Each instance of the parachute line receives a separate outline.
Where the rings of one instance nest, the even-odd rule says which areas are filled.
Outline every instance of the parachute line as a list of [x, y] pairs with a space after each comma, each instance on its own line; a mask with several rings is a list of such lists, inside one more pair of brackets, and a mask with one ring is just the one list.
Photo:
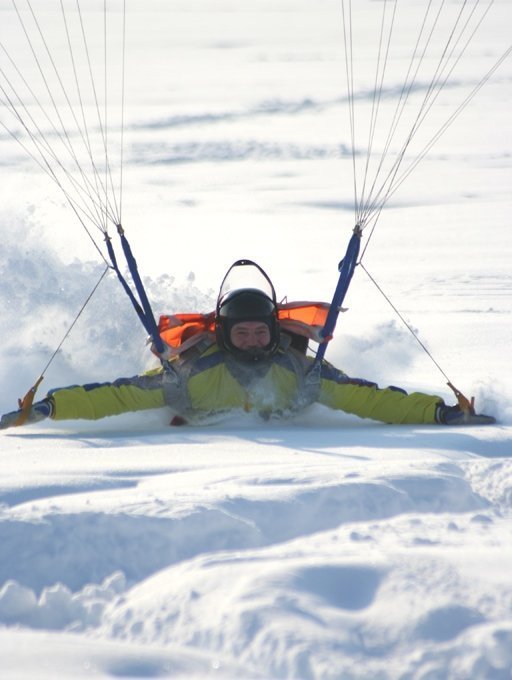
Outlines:
[[407, 329], [440, 372], [449, 385], [450, 380], [445, 372], [419, 337], [412, 327], [407, 321], [403, 315], [394, 304], [374, 278], [360, 261], [359, 264], [370, 280], [381, 294]]
[[125, 99], [125, 84], [126, 62], [126, 0], [123, 0], [123, 12], [122, 35], [122, 56], [121, 79], [121, 102], [120, 145], [120, 156], [119, 179], [119, 218], [118, 223], [121, 223], [122, 219], [123, 180], [124, 143], [124, 121]]
[[[365, 148], [358, 149], [359, 107], [355, 107], [358, 99], [366, 99], [364, 92], [357, 93], [354, 77], [356, 67], [354, 19], [351, 0], [342, 0], [341, 9], [353, 172], [355, 219], [361, 230], [370, 227], [368, 237], [361, 255], [362, 260], [382, 211], [391, 197], [512, 51], [512, 45], [508, 47], [443, 123], [414, 151], [413, 144], [419, 137], [420, 132], [426, 137], [425, 125], [435, 103], [450, 82], [456, 68], [465, 54], [494, 4], [494, 0], [463, 0], [457, 8], [443, 0], [429, 0], [419, 16], [417, 34], [412, 36], [411, 50], [403, 81], [393, 106], [388, 105], [390, 121], [383, 120], [382, 110], [386, 97], [393, 96], [393, 90], [386, 90], [393, 37], [400, 32], [398, 21], [398, 0], [383, 0], [375, 38], [376, 52], [372, 92], [368, 102], [367, 138]], [[401, 128], [406, 132], [395, 151], [392, 150]], [[424, 91], [417, 105], [413, 106], [412, 97], [417, 95], [422, 88]], [[381, 141], [382, 145], [379, 152], [376, 144]], [[370, 34], [366, 25], [364, 33]], [[406, 112], [410, 121], [404, 120]]]
[[350, 128], [353, 176], [354, 206], [354, 219], [357, 224], [357, 210], [358, 200], [357, 177], [356, 154], [355, 106], [354, 90], [353, 53], [352, 28], [352, 8], [350, 0], [348, 9], [349, 19], [345, 19], [345, 0], [342, 0], [342, 25], [344, 41], [345, 65], [347, 89], [347, 98], [349, 113], [349, 124]]
[[[419, 129], [461, 58], [489, 9], [490, 5], [486, 9], [466, 43], [454, 61], [446, 76], [441, 80], [443, 73], [447, 67], [448, 61], [452, 56], [456, 47], [461, 40], [462, 34], [466, 29], [476, 9], [476, 3], [473, 8], [452, 48], [448, 49], [453, 39], [458, 25], [462, 18], [462, 13], [467, 3], [465, 1], [462, 6], [444, 49], [415, 120], [404, 145], [399, 153], [390, 173], [383, 184], [383, 188], [387, 187], [381, 201], [382, 190], [368, 208], [367, 216], [375, 211], [378, 217], [389, 197], [394, 193], [396, 177], [405, 155], [407, 149], [415, 133]], [[412, 164], [412, 170], [424, 156], [427, 152], [419, 154]], [[434, 137], [436, 142], [442, 133], [438, 132]], [[438, 23], [441, 7], [434, 22]], [[429, 37], [429, 42], [433, 32], [433, 28]], [[442, 126], [441, 131], [447, 128]]]
[[[55, 27], [60, 33], [50, 47], [44, 33], [46, 15], [42, 9], [37, 15], [31, 0], [11, 0], [24, 38], [22, 45], [25, 49], [23, 70], [31, 70], [36, 82], [29, 84], [28, 75], [20, 70], [5, 45], [1, 44], [0, 56], [5, 55], [5, 65], [0, 63], [0, 103], [15, 123], [10, 127], [1, 119], [0, 124], [58, 187], [79, 220], [107, 267], [114, 270], [145, 328], [152, 337], [158, 353], [162, 353], [164, 348], [135, 260], [121, 224], [123, 165], [126, 45], [126, 0], [122, 2], [121, 17], [115, 12], [116, 21], [112, 20], [106, 0], [98, 8], [88, 9], [88, 16], [82, 10], [80, 0], [76, 0], [74, 10], [62, 0], [55, 0], [58, 21]], [[108, 231], [110, 225], [115, 225], [131, 277], [130, 286], [120, 270]], [[120, 138], [112, 125], [112, 94], [120, 95]], [[93, 237], [91, 224], [103, 234], [109, 263]], [[119, 168], [118, 187], [115, 186], [112, 157], [114, 147], [118, 152]], [[121, 69], [120, 81], [111, 82], [113, 65]], [[111, 57], [113, 44], [119, 50]], [[23, 102], [28, 92], [29, 104]], [[55, 23], [52, 13], [49, 20]]]
[[[59, 128], [52, 123], [52, 127], [68, 152], [85, 185], [89, 187], [89, 182], [79, 161], [67, 127], [63, 119], [55, 98], [56, 96], [49, 85], [48, 78], [43, 70], [41, 58], [38, 54], [33, 40], [29, 34], [29, 30], [19, 11], [16, 0], [12, 0], [21, 25], [48, 95], [58, 122]], [[76, 127], [84, 140], [83, 134], [67, 91], [41, 28], [40, 24], [29, 0], [27, 2], [34, 24], [52, 68]], [[69, 42], [69, 30], [65, 21], [65, 31]], [[64, 166], [59, 161], [59, 164], [66, 174], [71, 178]], [[39, 107], [44, 113], [44, 108], [38, 100]], [[88, 197], [92, 198], [89, 191]], [[64, 10], [61, 1], [61, 9]], [[40, 133], [38, 126], [36, 130]]]
[[[325, 340], [319, 346], [314, 366], [323, 360], [327, 344], [331, 339], [342, 304], [357, 265], [361, 265], [368, 276], [437, 367], [450, 385], [448, 377], [397, 309], [362, 264], [367, 249], [382, 211], [390, 198], [499, 67], [512, 52], [511, 44], [480, 79], [469, 93], [426, 142], [419, 142], [420, 150], [415, 152], [412, 144], [417, 138], [434, 105], [449, 82], [456, 68], [494, 4], [494, 0], [489, 0], [482, 12], [477, 12], [484, 2], [464, 0], [456, 7], [444, 0], [428, 0], [419, 21], [419, 30], [412, 38], [412, 53], [406, 64], [406, 75], [395, 96], [393, 89], [386, 90], [386, 77], [389, 71], [392, 37], [397, 34], [405, 38], [397, 21], [398, 0], [383, 0], [377, 37], [372, 41], [371, 27], [365, 23], [361, 43], [365, 54], [361, 70], [355, 66], [355, 35], [351, 0], [341, 0], [342, 29], [353, 175], [355, 227], [344, 257], [338, 267], [340, 274], [322, 335]], [[364, 72], [370, 47], [365, 42], [376, 45], [376, 64], [373, 75], [373, 91], [356, 91], [354, 73]], [[357, 100], [367, 100], [369, 105], [366, 147], [360, 150], [357, 145], [359, 117], [355, 104]], [[388, 106], [392, 121], [387, 127], [381, 123], [386, 96], [396, 99], [394, 105]], [[393, 147], [406, 112], [411, 119], [405, 122], [405, 136], [394, 151]], [[363, 230], [369, 227], [369, 235], [360, 254], [360, 243]], [[414, 110], [412, 98], [421, 93], [418, 107]], [[450, 21], [445, 19], [451, 8], [455, 14]], [[438, 37], [438, 33], [447, 27], [447, 35]], [[409, 11], [417, 15], [416, 7], [408, 7]], [[357, 162], [361, 158], [361, 175]], [[369, 15], [364, 13], [365, 22]]]
[[[385, 76], [388, 60], [391, 39], [395, 23], [397, 0], [394, 0], [393, 14], [387, 36], [386, 45], [386, 49], [384, 57], [382, 55], [382, 45], [384, 41], [384, 33], [387, 2], [383, 2], [382, 16], [379, 40], [379, 44], [377, 60], [377, 66], [375, 72], [375, 80], [369, 129], [369, 137], [368, 141], [363, 185], [360, 200], [357, 209], [357, 223], [362, 222], [362, 213], [365, 202], [365, 193], [370, 161], [374, 139], [376, 133], [379, 107], [382, 96]], [[370, 194], [373, 190], [373, 184]]]
[[110, 268], [111, 267], [107, 266], [79, 310], [60, 342], [40, 374], [43, 376], [51, 364], [67, 338], [71, 332], [101, 283], [105, 277]]
[[[109, 40], [114, 30], [107, 18], [107, 0], [103, 1], [103, 52], [101, 73], [104, 80], [103, 104], [101, 108], [95, 79], [90, 47], [80, 0], [76, 0], [74, 13], [59, 0], [62, 27], [61, 31], [65, 60], [49, 47], [41, 21], [31, 1], [27, 0], [24, 8], [19, 0], [11, 1], [25, 40], [27, 56], [31, 58], [35, 84], [30, 84], [13, 59], [4, 43], [0, 43], [0, 53], [7, 57], [0, 69], [0, 100], [6, 113], [12, 115], [13, 125], [1, 120], [0, 124], [59, 188], [75, 213], [80, 215], [80, 221], [99, 252], [99, 248], [86, 222], [106, 234], [109, 224], [116, 225], [121, 222], [122, 148], [119, 152], [121, 166], [117, 190], [113, 179], [109, 133], [109, 110], [111, 94], [108, 85], [110, 53]], [[120, 145], [124, 144], [124, 119], [126, 2], [122, 6], [121, 48], [121, 122]], [[92, 101], [88, 108], [95, 113], [98, 128], [97, 135], [102, 150], [100, 156], [94, 149], [91, 135], [93, 118], [86, 111], [86, 89]], [[69, 86], [63, 77], [65, 68], [69, 73]], [[80, 70], [89, 75], [80, 81]], [[28, 94], [29, 106], [23, 103]], [[40, 92], [36, 91], [38, 81]]]
[[[77, 195], [88, 204], [91, 203], [95, 204], [93, 196], [67, 170], [49, 141], [48, 138], [23, 102], [21, 96], [3, 69], [0, 69], [0, 73], [3, 77], [6, 84], [12, 92], [12, 97], [6, 90], [4, 84], [0, 83], [0, 90], [5, 98], [4, 105], [18, 121], [32, 143], [37, 155], [32, 151], [1, 121], [2, 126], [24, 149], [53, 180], [57, 182], [59, 188], [66, 193], [62, 183], [58, 178], [47, 159], [51, 158], [57, 166], [61, 169], [75, 189]], [[65, 144], [62, 134], [55, 126], [38, 99], [26, 82], [3, 45], [0, 46], [10, 61], [36, 102], [39, 108], [61, 141]], [[88, 178], [83, 174], [76, 156], [68, 145], [66, 148], [77, 166], [85, 185], [88, 185]], [[36, 160], [38, 155], [43, 163]], [[90, 217], [94, 222], [94, 214]], [[13, 97], [17, 100], [18, 104], [14, 102]], [[67, 199], [71, 200], [68, 192]], [[21, 115], [22, 110], [26, 116]]]

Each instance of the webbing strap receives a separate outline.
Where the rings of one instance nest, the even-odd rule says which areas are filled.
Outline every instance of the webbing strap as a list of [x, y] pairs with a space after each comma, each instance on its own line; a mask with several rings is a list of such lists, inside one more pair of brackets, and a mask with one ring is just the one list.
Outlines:
[[315, 364], [319, 363], [323, 360], [329, 341], [332, 339], [339, 314], [356, 266], [360, 248], [361, 238], [361, 230], [358, 224], [356, 225], [346, 251], [345, 255], [338, 265], [339, 277], [324, 327], [321, 333], [323, 340], [319, 346], [315, 360]]
[[462, 411], [467, 415], [467, 416], [475, 413], [474, 408], [475, 400], [474, 396], [469, 399], [461, 392], [460, 392], [449, 380], [447, 384], [454, 393], [458, 401], [458, 405]]
[[135, 310], [146, 330], [152, 339], [156, 350], [161, 355], [164, 351], [164, 345], [159, 333], [157, 324], [143, 284], [139, 274], [137, 264], [128, 241], [125, 237], [123, 227], [119, 224], [117, 227], [126, 261], [139, 299], [137, 298], [119, 269], [115, 253], [110, 237], [106, 236], [106, 244], [112, 267], [116, 273]]
[[19, 415], [14, 424], [15, 426], [19, 426], [23, 425], [26, 421], [30, 412], [35, 396], [37, 390], [39, 386], [43, 379], [43, 375], [41, 375], [33, 386], [29, 390], [22, 399], [18, 399], [18, 404], [20, 411]]

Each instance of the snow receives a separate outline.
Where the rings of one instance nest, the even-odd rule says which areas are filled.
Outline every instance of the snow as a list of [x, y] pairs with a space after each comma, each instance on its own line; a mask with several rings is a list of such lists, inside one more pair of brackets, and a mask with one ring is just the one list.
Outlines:
[[[511, 273], [511, 62], [509, 58], [399, 189], [383, 212], [364, 263], [450, 378], [481, 410], [499, 417], [494, 427], [385, 426], [314, 406], [287, 421], [261, 422], [256, 416], [236, 413], [195, 427], [169, 427], [167, 412], [133, 413], [96, 422], [49, 422], [0, 433], [0, 651], [2, 680], [73, 678], [290, 678], [503, 680], [512, 676], [512, 540]], [[334, 1], [260, 0], [254, 3], [148, 0], [128, 3], [128, 52], [123, 221], [156, 312], [210, 310], [225, 271], [240, 256], [257, 260], [271, 276], [280, 298], [330, 299], [337, 277], [337, 267], [353, 226], [350, 139], [346, 110], [340, 4]], [[38, 377], [106, 266], [56, 188], [1, 130], [0, 379], [0, 412], [9, 412]], [[362, 271], [357, 272], [328, 359], [355, 376], [435, 393], [452, 402], [445, 380]], [[46, 372], [40, 393], [57, 386], [110, 379], [143, 371], [152, 362], [143, 330], [115, 277], [107, 276]], [[495, 1], [477, 40], [432, 111], [434, 128], [443, 122], [507, 46], [512, 5]], [[11, 3], [1, 0], [1, 36], [25, 64]], [[400, 42], [390, 67], [388, 97], [394, 98], [406, 66]], [[371, 81], [371, 31], [356, 44], [363, 56], [361, 93]], [[354, 2], [354, 18], [367, 27], [382, 3]], [[413, 28], [420, 0], [403, 7], [402, 21]], [[53, 26], [57, 2], [45, 0], [47, 26]], [[89, 3], [87, 17], [92, 19], [104, 3]]]

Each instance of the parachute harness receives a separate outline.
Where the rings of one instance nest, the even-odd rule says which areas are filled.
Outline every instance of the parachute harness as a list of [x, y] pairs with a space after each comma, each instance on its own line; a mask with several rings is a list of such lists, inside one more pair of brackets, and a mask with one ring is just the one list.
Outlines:
[[362, 263], [362, 259], [366, 248], [358, 262], [363, 226], [358, 223], [354, 228], [352, 236], [347, 247], [345, 255], [338, 265], [339, 277], [324, 327], [321, 333], [323, 339], [319, 346], [315, 359], [307, 377], [308, 384], [311, 389], [320, 382], [321, 364], [324, 358], [328, 343], [332, 340], [335, 328], [340, 312], [344, 311], [342, 306], [353, 276], [356, 266], [360, 266], [365, 272], [370, 280], [383, 296], [401, 321], [447, 381], [447, 385], [453, 392], [457, 400], [458, 405], [462, 412], [468, 415], [474, 413], [474, 397], [468, 398], [459, 390], [453, 384], [445, 372], [411, 326]]
[[136, 312], [144, 327], [154, 342], [157, 353], [161, 356], [164, 352], [164, 344], [160, 337], [154, 315], [151, 308], [144, 286], [139, 273], [137, 264], [122, 226], [119, 222], [116, 226], [121, 242], [123, 250], [129, 269], [139, 300], [137, 300], [134, 294], [120, 270], [117, 263], [117, 259], [112, 244], [110, 236], [106, 233], [105, 240], [107, 249], [112, 265], [112, 267], [129, 298]]
[[154, 349], [161, 362], [165, 375], [166, 381], [181, 389], [181, 380], [177, 372], [166, 357], [166, 347], [160, 335], [158, 327], [138, 269], [137, 263], [133, 254], [122, 225], [118, 223], [117, 228], [125, 257], [136, 292], [140, 300], [138, 300], [120, 271], [110, 237], [106, 235], [105, 239], [112, 266], [143, 325], [153, 342]]

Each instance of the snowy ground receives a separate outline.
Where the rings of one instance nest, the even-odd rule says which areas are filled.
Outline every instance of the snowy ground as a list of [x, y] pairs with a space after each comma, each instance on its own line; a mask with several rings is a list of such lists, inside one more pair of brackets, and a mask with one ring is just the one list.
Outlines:
[[[503, 680], [512, 676], [512, 443], [511, 152], [512, 63], [509, 58], [392, 199], [380, 220], [364, 262], [458, 388], [477, 398], [477, 408], [497, 415], [499, 424], [490, 428], [392, 427], [363, 421], [316, 406], [292, 421], [264, 423], [239, 414], [203, 427], [168, 428], [166, 412], [141, 413], [93, 423], [46, 423], [0, 434], [0, 651], [2, 680], [161, 677]], [[337, 265], [352, 229], [352, 166], [345, 97], [340, 3], [334, 0], [261, 0], [248, 4], [226, 0], [128, 3], [128, 62], [123, 220], [157, 312], [210, 310], [223, 274], [235, 258], [250, 257], [268, 269], [280, 297], [329, 299], [337, 279]], [[105, 266], [55, 188], [4, 132], [0, 131], [1, 304], [0, 411], [10, 411], [37, 377]], [[329, 359], [353, 375], [450, 396], [444, 378], [414, 342], [361, 270], [357, 272]], [[50, 368], [40, 389], [134, 374], [149, 365], [145, 336], [117, 280], [105, 280]], [[508, 45], [512, 5], [496, 1], [479, 39], [432, 112], [439, 125]], [[16, 41], [12, 3], [0, 0], [1, 41]], [[366, 26], [383, 3], [360, 1], [352, 11]], [[401, 82], [400, 49], [390, 71], [392, 85]], [[412, 23], [419, 1], [408, 3], [403, 20]], [[361, 67], [361, 100], [373, 77]], [[370, 38], [357, 43], [370, 57]]]

